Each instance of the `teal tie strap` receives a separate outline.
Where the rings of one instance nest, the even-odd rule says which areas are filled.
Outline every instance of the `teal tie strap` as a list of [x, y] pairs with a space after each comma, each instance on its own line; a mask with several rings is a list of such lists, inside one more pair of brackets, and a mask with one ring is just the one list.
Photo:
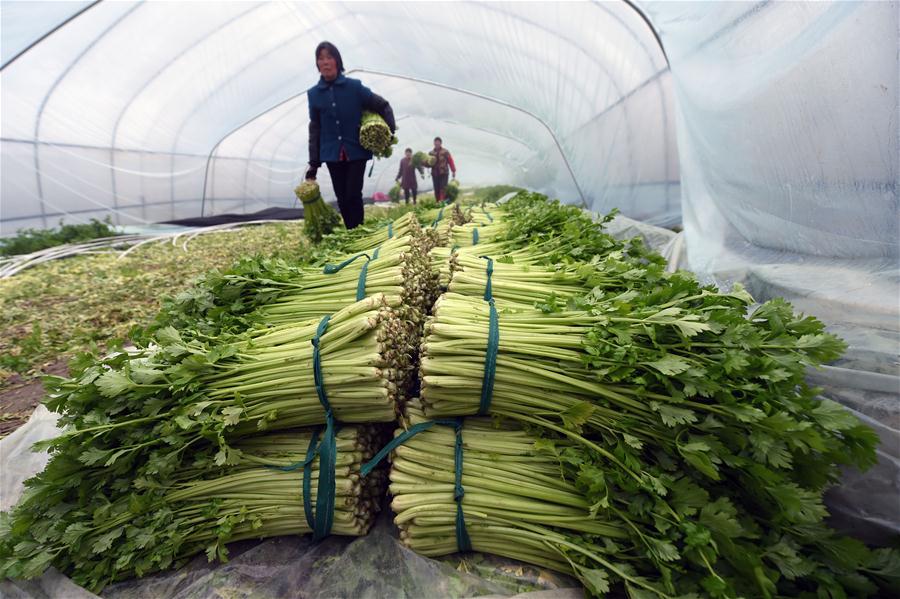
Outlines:
[[453, 426], [455, 430], [454, 461], [455, 474], [454, 479], [454, 499], [456, 503], [456, 534], [458, 550], [462, 552], [472, 551], [471, 541], [467, 531], [462, 504], [465, 493], [462, 483], [463, 465], [463, 451], [462, 430], [464, 418], [458, 417], [451, 419], [441, 419], [422, 422], [414, 425], [393, 439], [366, 463], [361, 466], [360, 473], [364, 478], [386, 457], [399, 446], [414, 436], [436, 425]]
[[365, 257], [367, 261], [371, 259], [367, 254], [361, 253], [346, 260], [337, 265], [326, 264], [323, 269], [323, 274], [334, 274], [338, 272], [356, 260], [361, 257]]
[[319, 457], [319, 482], [317, 488], [317, 497], [313, 530], [313, 540], [319, 540], [329, 535], [333, 522], [333, 517], [335, 498], [335, 478], [336, 444], [334, 415], [325, 391], [321, 363], [320, 342], [321, 336], [325, 333], [331, 315], [326, 315], [320, 322], [315, 336], [311, 341], [313, 348], [313, 367], [314, 381], [318, 398], [325, 411], [326, 425], [323, 439], [318, 451]]

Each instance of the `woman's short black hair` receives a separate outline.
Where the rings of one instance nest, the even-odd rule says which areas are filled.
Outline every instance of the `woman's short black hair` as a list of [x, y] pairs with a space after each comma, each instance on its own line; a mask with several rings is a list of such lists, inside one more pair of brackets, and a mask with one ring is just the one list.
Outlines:
[[412, 149], [411, 148], [407, 148], [403, 151], [406, 152], [412, 152]]
[[443, 142], [442, 141], [441, 137], [436, 137], [435, 136], [434, 141], [439, 141]]
[[[317, 46], [315, 52], [315, 58], [317, 62], [322, 50], [328, 50], [331, 55], [336, 61], [337, 69], [339, 73], [344, 73], [344, 68], [341, 55], [335, 45], [327, 41], [322, 41]], [[317, 70], [318, 66], [316, 62]]]

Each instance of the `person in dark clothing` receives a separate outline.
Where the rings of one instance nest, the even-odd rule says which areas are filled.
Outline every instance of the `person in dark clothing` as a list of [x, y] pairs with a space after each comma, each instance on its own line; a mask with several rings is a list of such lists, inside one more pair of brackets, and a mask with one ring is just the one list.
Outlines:
[[319, 82], [308, 91], [309, 116], [309, 166], [304, 177], [308, 180], [315, 180], [318, 169], [323, 161], [327, 165], [340, 211], [347, 229], [352, 229], [361, 224], [364, 218], [362, 192], [366, 163], [373, 154], [360, 145], [359, 134], [362, 113], [365, 109], [377, 113], [385, 119], [392, 133], [397, 129], [392, 109], [385, 99], [375, 94], [358, 80], [345, 77], [342, 59], [338, 50], [331, 42], [323, 41], [317, 47], [315, 52], [317, 69], [320, 73]]
[[400, 183], [402, 189], [404, 193], [405, 203], [409, 204], [410, 196], [412, 194], [413, 204], [416, 205], [417, 189], [417, 183], [415, 171], [418, 170], [424, 180], [424, 168], [420, 166], [416, 169], [412, 163], [412, 148], [405, 148], [405, 157], [400, 160], [398, 172], [396, 178], [396, 182]]
[[431, 166], [432, 172], [432, 177], [435, 199], [439, 202], [444, 201], [446, 196], [446, 188], [448, 184], [448, 170], [452, 172], [453, 179], [456, 179], [456, 168], [452, 156], [448, 150], [442, 147], [442, 140], [439, 136], [434, 138], [434, 149], [428, 153], [434, 158]]

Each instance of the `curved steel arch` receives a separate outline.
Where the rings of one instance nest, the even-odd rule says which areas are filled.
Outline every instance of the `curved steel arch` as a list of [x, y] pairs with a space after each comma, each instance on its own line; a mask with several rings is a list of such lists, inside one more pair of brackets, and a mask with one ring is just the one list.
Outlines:
[[[298, 35], [288, 39], [268, 51], [264, 54], [257, 57], [238, 71], [234, 73], [214, 90], [207, 95], [208, 98], [217, 90], [254, 64], [272, 53], [281, 49], [301, 36]], [[291, 100], [301, 94], [294, 94], [270, 108], [246, 121], [231, 130], [213, 146], [210, 152], [210, 156], [222, 141], [238, 129], [258, 118], [264, 113], [274, 109], [286, 102]], [[200, 105], [199, 103], [192, 112], [183, 120], [173, 141], [173, 153], [176, 146], [181, 132]], [[584, 195], [573, 173], [567, 157], [563, 154], [564, 160], [578, 190], [583, 204], [587, 204]], [[405, 77], [409, 80], [432, 84], [444, 87], [447, 89], [459, 89], [453, 87], [422, 79], [411, 77]], [[387, 74], [372, 70], [360, 69], [354, 69], [347, 72], [366, 72], [374, 74], [383, 74], [394, 77], [403, 78], [403, 76]], [[520, 110], [538, 120], [544, 127], [549, 129], [547, 123], [529, 111], [515, 107], [518, 110]], [[609, 71], [605, 67], [603, 63], [588, 55], [591, 61], [609, 75]], [[577, 48], [577, 44], [573, 41], [558, 34], [552, 34], [564, 41]], [[621, 96], [622, 92], [614, 78], [610, 76], [610, 80], [617, 93]], [[562, 154], [562, 149], [556, 136], [551, 133], [555, 143]], [[519, 18], [515, 15], [510, 15], [511, 17], [530, 24], [534, 24], [526, 19]], [[499, 102], [503, 101], [487, 96], [483, 96], [483, 98]], [[205, 177], [203, 191], [203, 197], [205, 197], [207, 182]], [[172, 200], [174, 203], [174, 185], [172, 191]], [[507, 106], [512, 107], [513, 105], [507, 103]], [[325, 24], [320, 24], [316, 28], [320, 27]], [[303, 33], [307, 33], [313, 30], [308, 30]], [[478, 95], [473, 92], [466, 92], [468, 93]], [[201, 210], [204, 204], [201, 201]]]
[[[272, 54], [285, 48], [299, 38], [305, 35], [323, 27], [332, 22], [345, 15], [339, 15], [328, 21], [318, 24], [314, 27], [305, 30], [300, 34], [292, 36], [262, 54], [255, 57], [241, 68], [231, 74], [222, 82], [207, 94], [203, 101], [195, 105], [189, 114], [183, 119], [176, 132], [173, 140], [170, 153], [174, 156], [181, 133], [187, 125], [193, 116], [208, 99], [213, 96], [216, 92], [238, 76], [259, 62]], [[174, 204], [175, 199], [174, 180], [171, 191], [171, 202]], [[174, 157], [171, 162], [172, 166], [170, 170], [174, 170]]]
[[[257, 136], [247, 153], [248, 159], [253, 153], [257, 145], [269, 131], [282, 122], [287, 116], [295, 113], [299, 107], [293, 107], [280, 117], [276, 119]], [[301, 123], [287, 134], [283, 136], [281, 140], [273, 151], [272, 156], [276, 154], [282, 143], [302, 127], [305, 123], [301, 118]], [[245, 169], [243, 189], [246, 189], [249, 169]], [[272, 160], [270, 157], [270, 165]]]
[[[61, 23], [53, 29], [49, 31], [18, 54], [12, 59], [6, 63], [0, 68], [4, 68], [10, 64], [39, 43], [67, 24], [83, 14], [89, 9], [99, 4], [100, 0], [99, 0], [85, 7]], [[636, 12], [637, 12], [650, 29], [659, 46], [667, 65], [670, 63], [664, 46], [658, 33], [645, 13], [630, 0], [623, 0], [626, 4]], [[75, 62], [77, 63], [79, 59], [109, 31], [116, 24], [127, 15], [137, 8], [138, 4], [131, 9], [111, 26], [104, 31], [101, 35], [88, 46]], [[603, 9], [607, 13], [624, 25], [619, 17], [613, 14], [607, 9], [601, 5], [597, 4], [597, 6]], [[39, 171], [37, 175], [38, 179], [38, 184], [39, 194], [43, 203], [41, 180]], [[527, 22], [531, 22], [526, 19], [522, 19], [516, 15], [512, 15], [505, 11], [500, 11], [512, 17]], [[35, 160], [35, 167], [38, 172], [39, 170], [39, 159], [36, 151]], [[645, 44], [640, 39], [639, 41], [642, 48], [649, 54], [649, 52]], [[49, 92], [42, 103], [41, 113], [48, 100]], [[635, 31], [626, 25], [625, 24], [625, 29], [634, 36]], [[76, 63], [73, 63], [63, 74], [60, 79], [66, 75]], [[559, 143], [554, 134], [553, 136], [554, 140], [560, 150], [561, 150]], [[651, 81], [647, 80], [638, 87], [642, 87]], [[571, 43], [573, 43], [562, 36], [556, 36]], [[39, 124], [36, 124], [36, 140], [37, 138], [37, 131], [39, 128]], [[115, 185], [113, 182], [113, 195], [115, 195]], [[546, 128], [547, 124], [538, 119]], [[54, 88], [58, 85], [59, 80], [54, 84]], [[765, 5], [767, 3], [762, 1], [761, 5]], [[752, 10], [747, 12], [750, 13], [755, 12]], [[660, 101], [664, 103], [662, 96]], [[566, 158], [567, 168], [568, 166], [568, 161]], [[583, 194], [582, 195], [582, 201], [584, 201]], [[39, 115], [38, 122], [41, 120]], [[536, 118], [536, 115], [530, 115]], [[665, 167], [668, 168], [668, 163]], [[578, 193], [581, 193], [580, 188]], [[571, 168], [569, 168], [571, 174]], [[722, 28], [727, 29], [728, 27]], [[215, 149], [214, 145], [213, 152]]]
[[[35, 141], [39, 141], [39, 131], [44, 111], [51, 97], [62, 81], [88, 52], [93, 48], [114, 28], [127, 17], [134, 13], [142, 4], [136, 4], [117, 18], [86, 46], [79, 53], [58, 76], [46, 93], [39, 107], [35, 121], [34, 136]], [[47, 225], [43, 194], [43, 190], [38, 147], [36, 144], [34, 159], [36, 175], [38, 196], [40, 201], [42, 222], [45, 228]]]
[[[204, 102], [220, 89], [260, 60], [283, 48], [309, 32], [322, 27], [326, 23], [322, 23], [311, 29], [306, 30], [303, 34], [291, 37], [254, 59], [238, 71], [234, 72], [207, 95], [203, 102], [199, 103], [182, 122], [175, 135], [172, 148], [173, 154], [181, 133], [186, 125]], [[566, 42], [576, 49], [581, 49], [576, 42], [560, 34], [547, 30], [537, 23], [498, 9], [493, 9], [512, 18], [543, 29], [552, 35]], [[616, 80], [603, 63], [582, 49], [582, 53], [608, 76], [611, 84], [620, 97], [623, 93]], [[341, 16], [352, 15], [353, 13], [347, 12], [329, 21], [337, 20]], [[459, 33], [466, 35], [465, 30]], [[542, 64], [549, 64], [545, 60]]]
[[[606, 108], [587, 122], [592, 122], [634, 94], [655, 79], [659, 96], [662, 121], [662, 136], [665, 180], [670, 180], [669, 154], [668, 113], [666, 109], [666, 94], [661, 82], [661, 75], [671, 69], [668, 56], [659, 34], [647, 15], [635, 4], [630, 0], [621, 0], [639, 15], [650, 30], [654, 37], [665, 61], [665, 68], [659, 70], [624, 96], [611, 106]], [[594, 0], [593, 5], [601, 9], [618, 22], [629, 32], [634, 40], [639, 43], [650, 59], [651, 64], [655, 69], [655, 63], [650, 55], [650, 51], [636, 32], [623, 21], [620, 16], [609, 9], [607, 4]], [[666, 185], [666, 209], [669, 205], [669, 186]]]
[[[574, 40], [539, 23], [527, 18], [488, 4], [476, 3], [480, 9], [491, 11], [536, 28], [543, 32], [564, 42], [579, 52], [605, 74], [618, 96], [622, 97], [623, 93], [616, 78], [611, 73], [605, 62], [599, 60], [587, 51]], [[633, 31], [619, 19], [616, 20], [634, 37]], [[628, 148], [629, 159], [633, 161], [633, 148], [630, 142]], [[649, 50], [641, 41], [640, 45], [649, 58]], [[459, 31], [444, 26], [444, 30]], [[537, 61], [543, 64], [550, 64], [545, 61]], [[586, 97], [587, 93], [581, 93], [582, 97]], [[608, 14], [612, 16], [609, 11], [604, 11]], [[582, 193], [582, 201], [585, 201]], [[574, 86], [577, 90], [579, 86]], [[633, 139], [629, 134], [629, 139]]]
[[[123, 106], [116, 119], [111, 136], [110, 158], [111, 170], [111, 182], [114, 205], [117, 205], [117, 190], [115, 168], [115, 151], [117, 134], [122, 120], [130, 107], [139, 96], [159, 77], [175, 63], [187, 53], [238, 19], [243, 17], [265, 5], [265, 3], [260, 3], [226, 20], [203, 37], [197, 39], [164, 64], [144, 82]], [[143, 155], [140, 160], [143, 164]]]
[[99, 4], [103, 0], [96, 0], [83, 7], [46, 32], [29, 44], [0, 66], [0, 72], [19, 58], [43, 41], [48, 37], [74, 20], [90, 9]]
[[666, 51], [659, 34], [649, 18], [644, 11], [640, 8], [631, 0], [621, 0], [637, 13], [645, 23], [650, 30], [657, 42], [665, 60], [667, 67], [670, 67], [670, 63]]
[[[369, 69], [357, 68], [346, 71], [347, 75], [355, 73], [364, 73], [412, 81], [461, 93], [497, 104], [524, 114], [539, 122], [548, 132], [563, 160], [581, 199], [583, 207], [588, 206], [585, 197], [567, 157], [551, 127], [540, 117], [527, 110], [499, 99], [475, 92], [419, 78]], [[208, 156], [201, 199], [201, 216], [203, 216], [208, 182], [209, 168], [212, 156], [220, 144], [234, 132], [282, 105], [306, 94], [308, 90], [304, 90], [281, 101], [228, 131], [212, 148]]]
[[[534, 21], [498, 8], [486, 5], [478, 5], [482, 8], [496, 12], [512, 19], [540, 29], [545, 32], [565, 42], [583, 54], [607, 75], [613, 87], [621, 98], [611, 106], [616, 106], [620, 104], [623, 97], [629, 97], [636, 91], [657, 78], [658, 74], [641, 83], [627, 94], [622, 95], [622, 91], [604, 63], [588, 53], [573, 40]], [[622, 27], [638, 44], [647, 56], [651, 65], [655, 63], [649, 49], [643, 40], [639, 38], [634, 30], [630, 27], [618, 16], [602, 5], [594, 4], [600, 8], [611, 18], [618, 22]], [[667, 120], [665, 112], [665, 95], [660, 83], [659, 90], [661, 108], [663, 112], [663, 123], [664, 129], [663, 134], [665, 170], [668, 174], [668, 136], [665, 130]], [[564, 160], [581, 198], [583, 204], [586, 204], [586, 200], [578, 182], [556, 136], [551, 133], [553, 139]], [[636, 11], [650, 28], [657, 41], [668, 68], [668, 58], [657, 33], [650, 23], [646, 16], [641, 10], [624, 0], [632, 9]], [[224, 138], [220, 139], [210, 152], [210, 158], [218, 146], [218, 145], [237, 130], [261, 115], [257, 115], [226, 134]], [[180, 127], [173, 145], [177, 144], [177, 140], [188, 119], [186, 119]], [[204, 177], [203, 198], [205, 199], [207, 184], [207, 177]], [[284, 45], [291, 43], [296, 37], [285, 41]], [[542, 119], [537, 119], [549, 130], [548, 126]], [[264, 56], [281, 48], [281, 45], [272, 50]], [[352, 71], [366, 72], [366, 69], [355, 69]], [[287, 101], [294, 99], [297, 95], [288, 97]], [[600, 114], [605, 114], [610, 109], [606, 108]], [[230, 77], [229, 81], [243, 70]], [[447, 89], [457, 89], [447, 85]], [[284, 103], [275, 105], [271, 110]], [[629, 144], [629, 156], [632, 150]], [[529, 115], [537, 118], [536, 115], [529, 113]], [[201, 210], [203, 210], [203, 202], [201, 202]], [[174, 187], [173, 189], [173, 202], [174, 200]], [[259, 141], [258, 137], [254, 144]], [[600, 115], [596, 115], [592, 120]]]

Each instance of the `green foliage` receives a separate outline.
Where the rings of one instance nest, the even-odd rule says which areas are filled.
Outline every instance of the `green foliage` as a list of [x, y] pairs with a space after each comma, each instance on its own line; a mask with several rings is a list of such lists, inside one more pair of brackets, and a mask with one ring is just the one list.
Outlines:
[[112, 227], [111, 218], [107, 217], [102, 221], [93, 218], [87, 224], [63, 224], [61, 219], [59, 229], [23, 229], [18, 231], [15, 237], [0, 238], [0, 255], [8, 256], [31, 253], [44, 249], [70, 243], [80, 243], [100, 238], [116, 236], [120, 234]]
[[523, 188], [510, 185], [495, 185], [493, 186], [481, 187], [473, 191], [473, 201], [490, 203], [494, 203], [502, 197], [510, 193], [525, 191]]
[[388, 194], [392, 202], [399, 203], [402, 197], [402, 192], [400, 184], [396, 183], [395, 185], [391, 187]]
[[[727, 292], [699, 284], [689, 272], [666, 273], [662, 258], [635, 240], [617, 241], [601, 230], [612, 214], [597, 224], [579, 208], [550, 202], [540, 194], [521, 192], [502, 207], [505, 240], [492, 246], [520, 257], [528, 250], [546, 267], [578, 273], [585, 288], [567, 303], [548, 292], [533, 311], [518, 307], [500, 315], [500, 339], [515, 338], [498, 356], [498, 379], [513, 387], [495, 386], [493, 399], [499, 412], [526, 424], [543, 439], [536, 447], [557, 457], [565, 479], [577, 485], [598, 519], [630, 530], [629, 541], [614, 550], [585, 534], [567, 537], [579, 550], [562, 550], [590, 592], [600, 594], [622, 590], [630, 597], [657, 596], [776, 597], [781, 596], [867, 597], [897, 586], [890, 559], [830, 529], [822, 494], [839, 480], [841, 465], [865, 469], [875, 464], [877, 436], [843, 407], [821, 398], [805, 382], [807, 369], [837, 359], [847, 346], [814, 317], [800, 315], [783, 299], [773, 299], [749, 311], [754, 299], [739, 285]], [[458, 346], [461, 355], [431, 353], [441, 372], [457, 373], [445, 401], [439, 378], [422, 392], [423, 403], [435, 406], [430, 418], [472, 414], [477, 408], [482, 373], [469, 365], [480, 363], [484, 331], [461, 328], [481, 310], [483, 286], [475, 285], [470, 302], [475, 312], [449, 312], [459, 331], [426, 340], [430, 348]], [[565, 332], [583, 330], [579, 361], [556, 358], [568, 354], [568, 339], [553, 346], [553, 326]], [[495, 263], [493, 286], [503, 301], [511, 301], [502, 274]], [[472, 373], [472, 400], [464, 399], [465, 375]], [[462, 344], [473, 333], [478, 345]], [[539, 283], [529, 283], [527, 293], [533, 294]], [[560, 451], [562, 441], [579, 442]], [[464, 305], [444, 300], [443, 308]], [[423, 366], [426, 379], [437, 374]]]

